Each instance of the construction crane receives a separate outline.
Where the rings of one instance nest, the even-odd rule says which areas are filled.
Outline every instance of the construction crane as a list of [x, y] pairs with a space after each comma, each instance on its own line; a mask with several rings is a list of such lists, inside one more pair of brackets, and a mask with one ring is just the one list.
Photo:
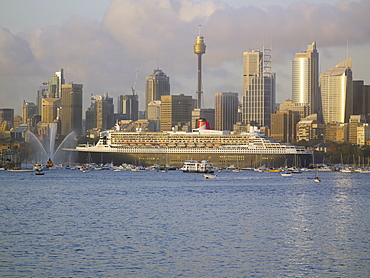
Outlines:
[[135, 78], [134, 83], [132, 89], [132, 94], [135, 95], [136, 91], [136, 85], [138, 76], [138, 72], [139, 72], [137, 69]]

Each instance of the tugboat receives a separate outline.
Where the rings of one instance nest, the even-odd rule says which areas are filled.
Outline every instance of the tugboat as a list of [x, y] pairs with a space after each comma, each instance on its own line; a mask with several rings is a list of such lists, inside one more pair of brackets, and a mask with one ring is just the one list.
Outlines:
[[53, 163], [50, 158], [49, 159], [46, 164], [45, 166], [48, 168], [49, 168], [53, 167]]

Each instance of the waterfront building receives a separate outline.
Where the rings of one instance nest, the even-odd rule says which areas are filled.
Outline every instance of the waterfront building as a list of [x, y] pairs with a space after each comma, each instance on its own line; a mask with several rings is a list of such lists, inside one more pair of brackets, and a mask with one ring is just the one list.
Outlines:
[[118, 98], [118, 114], [122, 115], [121, 119], [125, 120], [129, 120], [136, 121], [138, 120], [139, 108], [138, 110], [139, 104], [138, 99], [138, 95], [133, 94], [131, 95], [119, 95]]
[[146, 92], [145, 105], [146, 117], [147, 115], [148, 104], [151, 102], [161, 100], [161, 96], [166, 95], [170, 95], [170, 87], [169, 78], [163, 71], [158, 68], [158, 69], [154, 70], [153, 74], [150, 75], [146, 77]]
[[287, 110], [279, 110], [271, 116], [271, 137], [272, 137], [282, 142], [293, 143], [296, 139], [296, 125], [299, 120], [299, 113], [295, 111]]
[[29, 124], [30, 126], [31, 120], [33, 115], [37, 114], [38, 110], [36, 105], [32, 102], [28, 102], [24, 101], [22, 107], [22, 124]]
[[349, 142], [353, 144], [357, 144], [358, 140], [357, 136], [358, 134], [357, 129], [358, 131], [358, 127], [362, 126], [365, 122], [366, 124], [366, 117], [363, 115], [350, 115], [349, 122]]
[[317, 128], [318, 130], [318, 122], [315, 120], [310, 119], [306, 120], [307, 119], [303, 119], [299, 121], [296, 126], [297, 132], [296, 139], [298, 142], [302, 140], [309, 141], [313, 139], [317, 139], [318, 135]]
[[352, 58], [348, 58], [334, 67], [325, 71], [320, 77], [320, 85], [322, 100], [322, 106], [324, 123], [337, 122], [344, 123], [349, 121], [349, 116], [353, 114], [353, 91], [352, 68]]
[[215, 130], [233, 130], [233, 126], [238, 120], [238, 94], [230, 92], [220, 92], [215, 94]]
[[333, 122], [325, 125], [324, 136], [324, 137], [326, 141], [331, 141], [340, 143], [349, 141], [349, 127], [348, 123], [339, 123]]
[[271, 122], [271, 116], [275, 111], [275, 74], [271, 72], [271, 49], [264, 49], [263, 52], [254, 50], [249, 52], [244, 52], [243, 69], [243, 103], [242, 120], [244, 124], [250, 124], [258, 126], [270, 126]]
[[364, 146], [369, 139], [370, 141], [370, 128], [369, 123], [364, 123], [357, 127], [357, 145], [363, 146], [363, 144]]
[[308, 108], [303, 110], [308, 113], [302, 117], [307, 117], [308, 115], [316, 113], [320, 118], [321, 108], [321, 103], [319, 85], [319, 54], [316, 48], [316, 42], [313, 42], [310, 46], [309, 44], [306, 51], [294, 54], [296, 55], [292, 60], [292, 101], [295, 106], [302, 106]]
[[77, 84], [71, 83], [69, 84], [62, 84], [61, 97], [61, 135], [67, 135], [73, 131], [78, 135], [82, 135], [82, 102], [83, 84]]
[[191, 123], [192, 107], [192, 96], [186, 96], [183, 94], [178, 95], [161, 95], [160, 114], [160, 127], [161, 131], [170, 131], [175, 125], [179, 126], [183, 126]]

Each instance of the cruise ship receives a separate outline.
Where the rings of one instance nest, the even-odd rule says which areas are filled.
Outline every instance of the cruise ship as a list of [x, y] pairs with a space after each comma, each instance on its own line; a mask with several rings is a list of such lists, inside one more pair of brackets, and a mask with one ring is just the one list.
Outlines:
[[135, 132], [125, 132], [119, 130], [119, 125], [115, 129], [101, 132], [99, 140], [96, 145], [81, 145], [73, 149], [66, 149], [67, 151], [78, 152], [78, 163], [94, 162], [99, 163], [112, 163], [117, 164], [128, 163], [136, 165], [150, 166], [155, 164], [181, 167], [186, 160], [207, 160], [216, 167], [256, 167], [263, 166], [270, 167], [291, 166], [306, 167], [311, 163], [312, 151], [300, 146], [279, 142], [258, 132], [257, 127], [251, 127], [250, 132], [233, 134], [229, 131], [222, 131], [205, 129], [205, 125], [190, 132], [169, 131], [165, 132], [146, 132], [139, 130]]

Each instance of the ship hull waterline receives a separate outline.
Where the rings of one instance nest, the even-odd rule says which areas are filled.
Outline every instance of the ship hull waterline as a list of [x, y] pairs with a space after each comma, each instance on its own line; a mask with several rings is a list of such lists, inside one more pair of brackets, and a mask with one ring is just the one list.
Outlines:
[[169, 165], [178, 167], [182, 166], [185, 160], [207, 160], [212, 163], [215, 167], [228, 167], [232, 165], [239, 168], [246, 167], [257, 167], [265, 165], [267, 167], [298, 166], [296, 167], [308, 167], [312, 160], [312, 155], [309, 153], [293, 154], [274, 154], [264, 153], [266, 154], [240, 153], [235, 152], [231, 153], [219, 153], [189, 152], [183, 153], [179, 152], [173, 153], [169, 152], [165, 153], [161, 152], [160, 153], [152, 152], [148, 153], [142, 152], [118, 152], [96, 151], [70, 149], [65, 151], [77, 152], [78, 154], [77, 163], [84, 163], [92, 162], [99, 163], [109, 163], [113, 162], [116, 166], [124, 163], [136, 165], [149, 166], [157, 164], [160, 165]]

